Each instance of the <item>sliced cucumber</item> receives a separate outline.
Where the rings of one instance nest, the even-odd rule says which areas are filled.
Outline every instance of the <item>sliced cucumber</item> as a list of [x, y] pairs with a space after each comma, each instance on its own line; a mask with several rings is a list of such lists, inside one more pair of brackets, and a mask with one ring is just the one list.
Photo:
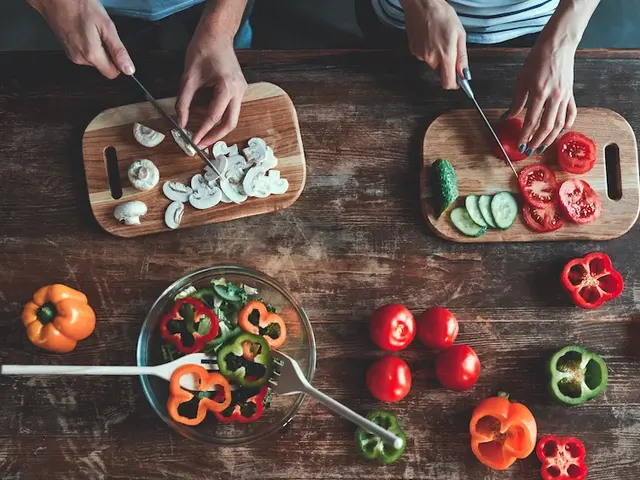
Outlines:
[[497, 228], [491, 209], [490, 205], [491, 203], [492, 197], [488, 195], [481, 195], [478, 201], [478, 205], [482, 216], [488, 225], [493, 228]]
[[486, 231], [487, 227], [476, 224], [470, 216], [465, 207], [456, 207], [451, 213], [451, 220], [455, 227], [463, 234], [472, 237], [478, 237], [483, 235]]
[[435, 193], [436, 209], [437, 218], [454, 203], [459, 194], [456, 175], [452, 164], [448, 160], [442, 159], [436, 159], [432, 165], [432, 176], [433, 188]]
[[479, 197], [476, 195], [468, 195], [465, 200], [465, 206], [468, 213], [471, 218], [477, 225], [486, 227], [488, 226], [482, 215], [478, 205]]
[[518, 214], [518, 206], [516, 200], [509, 192], [504, 191], [494, 195], [491, 201], [491, 212], [494, 218], [496, 225], [501, 229], [507, 229], [513, 224]]

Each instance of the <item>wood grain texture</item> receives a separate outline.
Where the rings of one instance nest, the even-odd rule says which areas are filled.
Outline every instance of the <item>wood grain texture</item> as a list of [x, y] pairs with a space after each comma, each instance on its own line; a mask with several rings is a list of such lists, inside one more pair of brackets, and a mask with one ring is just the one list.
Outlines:
[[[83, 159], [91, 209], [99, 224], [108, 232], [118, 236], [131, 237], [171, 231], [164, 221], [165, 210], [171, 202], [162, 192], [164, 181], [176, 181], [190, 186], [191, 176], [204, 171], [204, 163], [200, 157], [186, 155], [172, 138], [170, 123], [147, 102], [112, 108], [98, 114], [86, 128], [83, 138]], [[250, 198], [241, 204], [222, 203], [205, 210], [194, 209], [187, 202], [180, 229], [273, 212], [290, 206], [302, 193], [306, 178], [306, 164], [295, 107], [284, 90], [270, 83], [262, 82], [249, 85], [244, 98], [237, 128], [223, 139], [229, 145], [237, 144], [241, 150], [253, 136], [263, 138], [272, 149], [278, 160], [277, 170], [289, 181], [289, 190], [283, 195], [272, 195], [267, 198]], [[127, 171], [132, 162], [143, 158], [152, 160], [160, 171], [160, 183], [151, 190], [141, 191], [134, 188], [128, 179]], [[140, 225], [125, 225], [114, 218], [114, 210], [119, 204], [135, 200], [144, 201], [149, 211], [142, 217]], [[142, 147], [133, 137], [133, 125], [137, 121], [165, 134], [164, 142], [153, 148]], [[112, 196], [107, 173], [105, 151], [109, 146], [116, 149], [122, 197], [117, 199]], [[202, 120], [202, 106], [194, 102], [187, 129], [195, 132]], [[168, 115], [175, 115], [175, 97], [157, 100]]]
[[[543, 163], [549, 166], [556, 174], [559, 184], [569, 178], [580, 178], [588, 182], [596, 192], [602, 204], [601, 216], [594, 222], [587, 225], [581, 225], [568, 221], [559, 230], [542, 234], [528, 228], [520, 213], [512, 227], [506, 230], [490, 229], [483, 235], [475, 238], [466, 236], [457, 230], [450, 219], [450, 209], [438, 218], [434, 212], [432, 184], [430, 177], [430, 167], [437, 158], [445, 158], [452, 162], [457, 175], [460, 197], [451, 208], [464, 205], [464, 198], [469, 195], [495, 194], [501, 191], [510, 191], [517, 199], [519, 205], [523, 206], [523, 200], [513, 171], [490, 152], [492, 139], [476, 110], [465, 110], [448, 112], [439, 117], [428, 127], [423, 144], [423, 162], [421, 172], [421, 203], [424, 216], [430, 227], [436, 234], [448, 240], [464, 243], [552, 241], [581, 240], [609, 240], [625, 234], [636, 222], [640, 208], [640, 191], [637, 144], [633, 130], [626, 120], [617, 113], [607, 109], [593, 108], [581, 108], [571, 131], [581, 132], [594, 140], [597, 147], [597, 160], [593, 169], [585, 175], [573, 175], [565, 173], [558, 167], [555, 142], [543, 155], [535, 154], [527, 159], [513, 163], [518, 172], [530, 165]], [[616, 200], [610, 198], [607, 185], [607, 172], [605, 160], [605, 146], [616, 144], [619, 148], [622, 197]], [[495, 109], [484, 112], [492, 123], [498, 120], [503, 111]]]
[[[307, 398], [289, 426], [265, 441], [239, 448], [203, 448], [171, 432], [147, 403], [138, 378], [0, 378], [0, 478], [13, 480], [162, 479], [371, 480], [540, 480], [539, 463], [533, 455], [504, 472], [492, 472], [478, 463], [469, 450], [468, 422], [474, 405], [502, 388], [533, 410], [541, 434], [577, 435], [586, 443], [590, 480], [635, 480], [640, 478], [640, 389], [636, 388], [640, 372], [640, 260], [637, 254], [640, 232], [637, 225], [622, 237], [609, 241], [462, 244], [442, 240], [428, 229], [420, 208], [420, 171], [425, 130], [442, 113], [472, 107], [462, 92], [446, 92], [426, 66], [399, 52], [244, 52], [238, 55], [248, 82], [267, 81], [281, 86], [296, 104], [309, 172], [303, 195], [291, 207], [279, 212], [123, 241], [101, 230], [90, 209], [82, 160], [82, 135], [89, 122], [103, 110], [142, 101], [139, 89], [124, 77], [110, 82], [92, 69], [73, 65], [61, 54], [0, 54], [0, 272], [0, 361], [17, 364], [135, 364], [136, 341], [147, 310], [167, 286], [189, 271], [213, 264], [239, 264], [257, 268], [281, 281], [302, 304], [312, 321], [319, 354], [314, 385], [362, 414], [381, 407], [395, 412], [408, 433], [409, 445], [401, 461], [385, 467], [359, 459], [353, 441], [354, 427]], [[460, 320], [459, 342], [473, 346], [483, 362], [479, 384], [467, 393], [447, 392], [425, 374], [434, 355], [417, 342], [399, 354], [414, 370], [412, 393], [396, 404], [377, 403], [367, 392], [364, 376], [372, 361], [383, 354], [372, 346], [368, 334], [368, 318], [376, 305], [400, 301], [417, 314], [436, 302], [450, 309]], [[29, 345], [19, 318], [22, 306], [38, 287], [60, 281], [85, 291], [98, 316], [96, 331], [69, 355], [49, 355]], [[640, 57], [632, 52], [578, 52], [575, 68], [577, 106], [607, 108], [620, 113], [636, 131], [640, 125]], [[582, 344], [603, 356], [610, 366], [610, 385], [601, 397], [580, 408], [554, 406], [546, 393], [544, 361], [553, 350], [571, 343]], [[626, 280], [625, 290], [619, 298], [594, 312], [573, 308], [556, 280], [566, 260], [595, 250], [605, 250]], [[469, 53], [475, 92], [487, 109], [507, 109], [526, 51], [473, 50]], [[160, 99], [177, 94], [184, 58], [178, 54], [132, 52], [140, 80]]]

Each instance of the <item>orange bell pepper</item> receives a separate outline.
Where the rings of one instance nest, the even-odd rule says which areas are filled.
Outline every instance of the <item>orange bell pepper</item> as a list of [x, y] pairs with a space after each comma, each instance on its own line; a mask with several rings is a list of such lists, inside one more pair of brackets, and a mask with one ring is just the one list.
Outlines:
[[[263, 303], [255, 300], [247, 303], [243, 309], [238, 313], [238, 324], [244, 331], [264, 337], [271, 348], [278, 348], [284, 343], [287, 335], [286, 326], [284, 320], [278, 314], [269, 312]], [[253, 312], [258, 312], [258, 320], [254, 323], [251, 322], [250, 317]]]
[[56, 284], [43, 287], [36, 291], [32, 300], [27, 303], [23, 309], [22, 318], [29, 340], [35, 345], [50, 352], [65, 353], [72, 351], [76, 346], [78, 341], [85, 339], [94, 331], [96, 318], [94, 310], [88, 305], [88, 299], [83, 293], [61, 284]]
[[470, 422], [471, 448], [478, 460], [485, 465], [496, 470], [504, 470], [510, 467], [516, 460], [528, 457], [534, 450], [536, 446], [537, 426], [533, 415], [527, 407], [519, 403], [510, 402], [507, 394], [501, 393], [497, 396], [485, 399], [475, 408]]
[[[204, 419], [208, 411], [216, 412], [220, 412], [229, 407], [232, 398], [230, 385], [227, 379], [221, 374], [217, 372], [210, 372], [200, 365], [194, 364], [186, 364], [176, 369], [173, 373], [170, 380], [170, 395], [167, 401], [167, 410], [172, 419], [185, 425], [192, 426], [200, 424]], [[199, 387], [199, 391], [207, 391], [210, 387], [215, 386], [221, 387], [214, 399], [208, 398], [201, 398], [198, 403], [197, 412], [196, 417], [192, 418], [185, 417], [178, 412], [179, 406], [193, 399], [194, 395], [181, 387], [180, 382], [182, 377], [189, 374], [193, 375]]]

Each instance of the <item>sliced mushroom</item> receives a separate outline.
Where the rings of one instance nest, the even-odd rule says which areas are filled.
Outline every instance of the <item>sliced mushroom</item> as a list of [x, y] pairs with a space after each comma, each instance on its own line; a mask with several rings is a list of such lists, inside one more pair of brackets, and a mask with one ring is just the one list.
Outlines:
[[[228, 160], [226, 156], [222, 155], [220, 156], [216, 156], [212, 162], [218, 171], [222, 175], [227, 170], [228, 166]], [[211, 182], [215, 182], [218, 178], [218, 174], [209, 166], [205, 166], [204, 178], [211, 183]]]
[[[186, 154], [190, 156], [196, 156], [196, 151], [190, 144], [185, 141], [177, 129], [171, 129], [171, 133], [175, 141]], [[192, 139], [192, 132], [185, 130], [185, 133]]]
[[184, 210], [184, 204], [178, 201], [174, 201], [169, 205], [165, 211], [164, 220], [168, 228], [174, 229], [178, 228], [181, 222], [183, 216]]
[[173, 201], [182, 202], [182, 203], [187, 202], [189, 197], [193, 193], [193, 189], [179, 182], [172, 182], [168, 181], [163, 184], [163, 193], [169, 200]]
[[158, 169], [152, 161], [146, 159], [142, 159], [134, 162], [128, 169], [128, 177], [131, 183], [136, 189], [144, 191], [154, 188], [158, 183], [160, 178], [160, 174]]
[[272, 148], [267, 146], [267, 153], [264, 159], [257, 163], [260, 165], [266, 168], [267, 170], [276, 167], [278, 163], [278, 161], [274, 154]]
[[250, 169], [246, 174], [243, 181], [243, 189], [248, 196], [260, 198], [267, 198], [270, 194], [270, 185], [266, 175], [266, 169], [263, 167], [258, 165]]
[[247, 159], [248, 160], [256, 163], [264, 159], [267, 153], [267, 147], [266, 142], [261, 138], [255, 137], [248, 140], [248, 146], [242, 151]]
[[114, 211], [114, 216], [118, 221], [123, 222], [127, 225], [135, 225], [140, 224], [140, 217], [147, 213], [147, 207], [145, 203], [141, 201], [131, 201], [118, 205]]
[[221, 201], [222, 195], [222, 191], [217, 187], [211, 187], [206, 189], [200, 189], [196, 190], [191, 194], [189, 198], [189, 202], [194, 208], [199, 209], [207, 209], [212, 207], [216, 205]]
[[156, 146], [160, 144], [164, 139], [165, 135], [148, 127], [144, 125], [139, 123], [135, 123], [133, 127], [133, 133], [136, 140], [143, 146], [151, 148]]
[[269, 184], [270, 194], [285, 194], [289, 187], [289, 182], [285, 179], [280, 177], [280, 171], [276, 170], [270, 170], [267, 177]]
[[241, 185], [231, 182], [228, 178], [220, 177], [220, 186], [224, 194], [233, 202], [238, 204], [243, 202], [247, 200], [247, 196], [241, 189]]
[[238, 155], [238, 147], [236, 144], [229, 146], [223, 141], [218, 141], [212, 146], [211, 150], [214, 157], [223, 156], [229, 156]]

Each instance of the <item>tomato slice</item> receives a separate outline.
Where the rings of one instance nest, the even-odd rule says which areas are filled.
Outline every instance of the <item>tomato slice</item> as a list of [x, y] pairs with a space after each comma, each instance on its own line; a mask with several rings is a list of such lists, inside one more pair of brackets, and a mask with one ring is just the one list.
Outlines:
[[557, 199], [558, 187], [558, 183], [554, 173], [547, 167], [541, 164], [537, 164], [524, 168], [519, 175], [519, 185], [526, 202], [535, 207], [544, 207], [547, 205], [555, 203]]
[[596, 145], [594, 141], [588, 137], [578, 132], [568, 132], [559, 139], [557, 143], [557, 155], [560, 168], [568, 173], [579, 174], [583, 174], [589, 172], [594, 166], [596, 162]]
[[[514, 118], [502, 121], [495, 125], [494, 129], [505, 151], [509, 156], [512, 161], [519, 161], [527, 158], [527, 154], [518, 152], [518, 136], [523, 127], [523, 121], [518, 118]], [[505, 160], [498, 146], [493, 142], [492, 150], [494, 155], [501, 160]]]
[[527, 204], [523, 208], [523, 213], [524, 219], [528, 227], [535, 231], [542, 233], [545, 233], [557, 230], [564, 225], [564, 219], [562, 218], [562, 214], [557, 204], [553, 203], [540, 208]]
[[561, 186], [559, 190], [560, 203], [566, 215], [573, 221], [580, 224], [587, 224], [596, 220], [599, 216], [601, 212], [601, 203], [597, 195], [590, 185], [584, 180], [574, 178], [565, 181]]

